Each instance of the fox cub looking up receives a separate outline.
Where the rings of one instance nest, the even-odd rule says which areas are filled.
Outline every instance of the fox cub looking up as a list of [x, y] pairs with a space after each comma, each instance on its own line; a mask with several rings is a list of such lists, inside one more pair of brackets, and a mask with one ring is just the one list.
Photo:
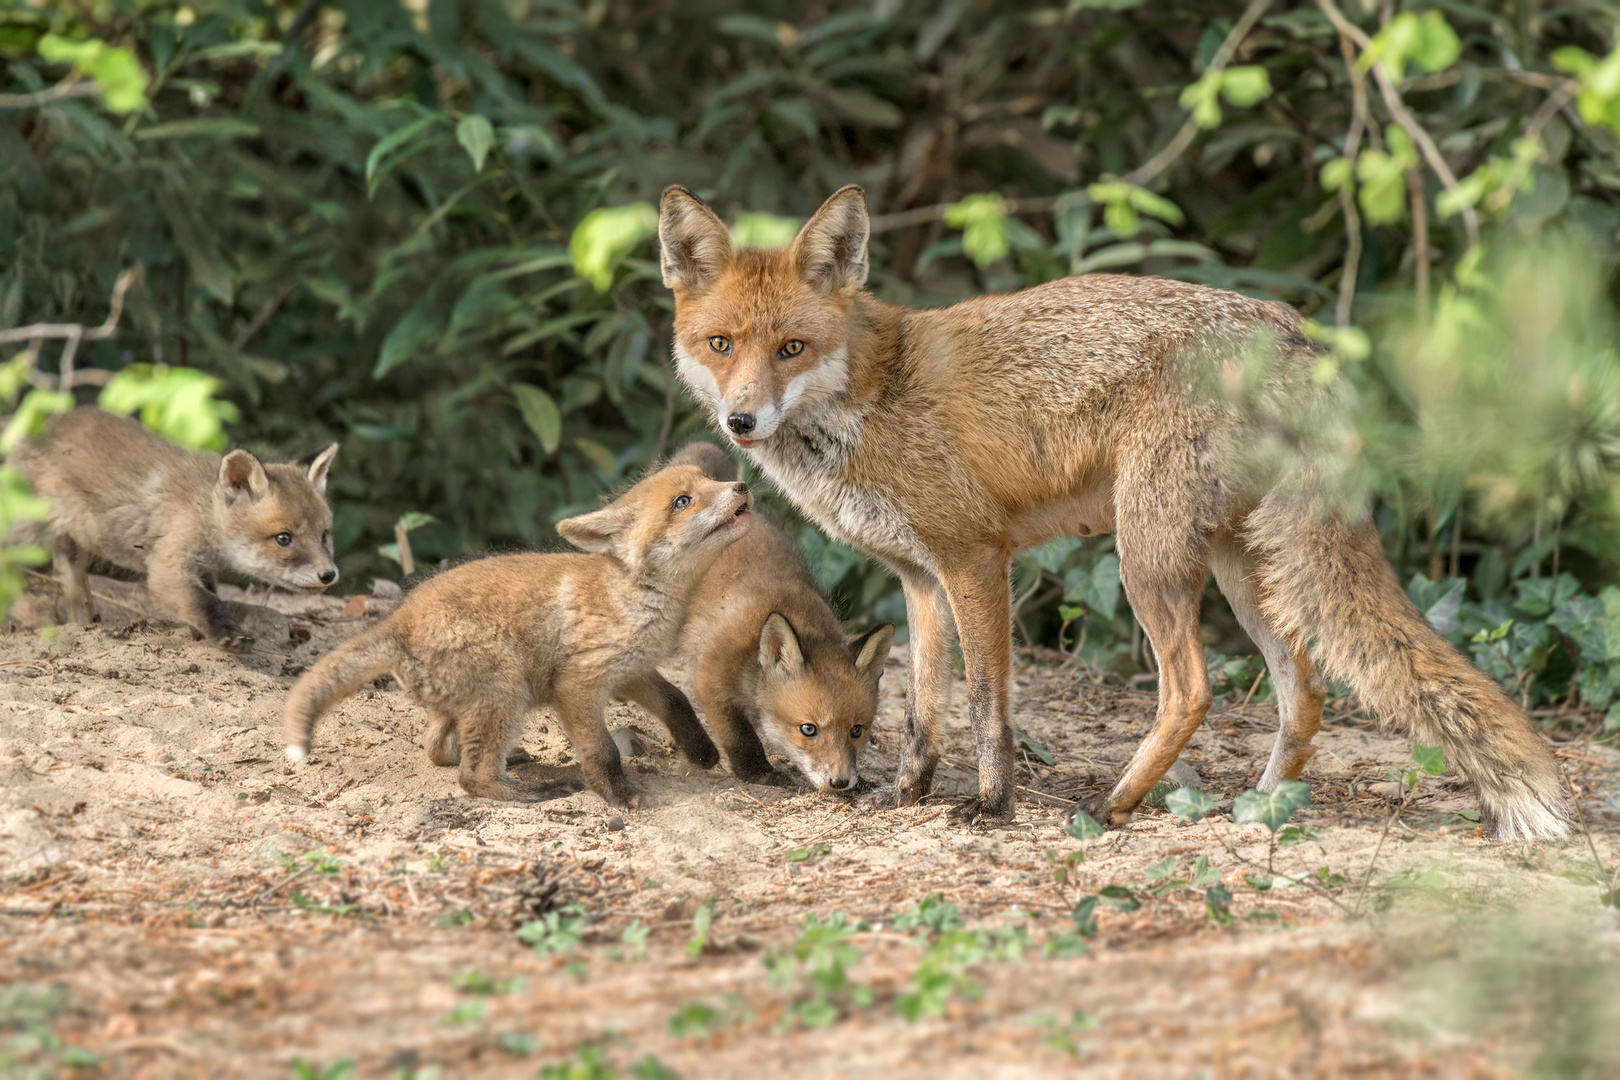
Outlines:
[[[591, 788], [614, 806], [632, 805], [634, 800], [603, 718], [606, 702], [613, 693], [644, 703], [654, 694], [648, 679], [674, 649], [690, 597], [724, 548], [749, 531], [753, 499], [745, 484], [712, 481], [694, 466], [666, 468], [644, 479], [604, 509], [560, 521], [557, 532], [585, 553], [529, 554], [487, 557], [444, 572], [414, 589], [399, 609], [376, 628], [343, 642], [296, 682], [284, 710], [286, 753], [295, 762], [306, 758], [317, 717], [367, 681], [391, 671], [430, 715], [424, 743], [435, 764], [460, 766], [460, 783], [473, 796], [538, 802], [577, 788], [573, 783], [543, 784], [515, 780], [506, 774], [506, 762], [529, 708], [553, 707]], [[685, 757], [704, 769], [717, 764], [720, 755], [689, 710], [660, 713]]]
[[[858, 753], [867, 743], [878, 700], [878, 685], [895, 629], [886, 623], [847, 643], [835, 613], [818, 592], [806, 560], [779, 529], [759, 519], [748, 536], [722, 553], [692, 600], [681, 641], [681, 653], [693, 666], [694, 687], [708, 726], [740, 780], [760, 780], [771, 774], [766, 747], [784, 755], [818, 790], [848, 790], [859, 780]], [[715, 480], [735, 480], [736, 464], [714, 444], [698, 441], [681, 448], [670, 463], [696, 465]], [[684, 696], [666, 682], [666, 698]]]
[[93, 566], [108, 566], [144, 575], [154, 604], [216, 645], [233, 652], [246, 652], [253, 643], [212, 590], [217, 575], [228, 570], [295, 591], [320, 592], [339, 579], [332, 555], [332, 514], [325, 498], [327, 474], [339, 448], [336, 443], [293, 464], [266, 464], [240, 448], [220, 458], [181, 449], [144, 428], [139, 421], [83, 406], [54, 418], [41, 438], [19, 445], [10, 458], [51, 506], [44, 526], [70, 621], [89, 623], [94, 613], [86, 575]]

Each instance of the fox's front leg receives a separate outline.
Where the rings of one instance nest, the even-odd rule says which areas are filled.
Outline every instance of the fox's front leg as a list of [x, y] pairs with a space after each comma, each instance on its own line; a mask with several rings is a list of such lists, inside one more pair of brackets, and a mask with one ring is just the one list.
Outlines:
[[[902, 575], [910, 636], [910, 682], [905, 706], [899, 765], [891, 805], [912, 805], [931, 792], [940, 752], [943, 718], [948, 708], [954, 667], [955, 628], [949, 603], [939, 582], [924, 573]], [[888, 789], [880, 789], [878, 797], [890, 796]]]
[[946, 574], [945, 585], [962, 643], [968, 685], [970, 722], [977, 750], [980, 795], [958, 812], [958, 816], [1009, 821], [1014, 816], [1014, 743], [1009, 711], [1009, 686], [1011, 662], [1011, 599], [1008, 575], [1009, 561], [1006, 553], [985, 553]]
[[160, 541], [148, 565], [148, 591], [154, 601], [168, 613], [188, 624], [194, 631], [212, 643], [230, 652], [245, 653], [251, 649], [255, 639], [241, 628], [222, 601], [207, 587], [186, 550], [188, 537], [176, 533]]
[[569, 739], [573, 754], [580, 759], [587, 785], [613, 807], [635, 807], [637, 799], [624, 773], [620, 754], [606, 727], [605, 716], [608, 688], [604, 681], [581, 677], [562, 677], [556, 682], [554, 707]]

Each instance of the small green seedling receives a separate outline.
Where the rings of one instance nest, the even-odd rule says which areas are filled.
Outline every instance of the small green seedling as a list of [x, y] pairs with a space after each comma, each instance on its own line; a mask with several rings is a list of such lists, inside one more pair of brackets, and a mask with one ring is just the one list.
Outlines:
[[1095, 839], [1103, 835], [1104, 829], [1097, 821], [1084, 811], [1077, 810], [1071, 820], [1064, 825], [1064, 832], [1082, 842]]
[[920, 928], [939, 934], [964, 926], [965, 922], [955, 904], [944, 899], [943, 893], [934, 893], [922, 900], [912, 910], [895, 917], [891, 924], [895, 930], [904, 931]]
[[540, 1067], [536, 1080], [616, 1080], [616, 1070], [606, 1062], [602, 1049], [594, 1046], [581, 1046], [576, 1052], [572, 1060]]
[[516, 936], [521, 940], [532, 945], [537, 958], [543, 960], [551, 953], [570, 954], [581, 944], [585, 919], [582, 905], [577, 902], [570, 902], [558, 910], [548, 913], [541, 918], [524, 923], [516, 932]]
[[692, 935], [686, 947], [687, 958], [696, 959], [703, 952], [707, 945], [713, 917], [712, 905], [706, 904], [699, 907], [695, 913], [692, 922]]
[[1216, 809], [1217, 801], [1206, 792], [1198, 788], [1182, 786], [1169, 793], [1165, 798], [1166, 809], [1171, 813], [1190, 821], [1197, 821]]

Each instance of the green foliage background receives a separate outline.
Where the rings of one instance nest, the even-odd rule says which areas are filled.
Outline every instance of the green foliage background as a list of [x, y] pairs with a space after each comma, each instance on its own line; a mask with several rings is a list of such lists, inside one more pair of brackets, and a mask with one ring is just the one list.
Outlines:
[[[419, 560], [556, 542], [552, 526], [703, 426], [666, 363], [671, 303], [658, 278], [647, 207], [671, 181], [697, 189], [753, 243], [779, 243], [839, 184], [862, 183], [876, 215], [871, 286], [890, 301], [930, 306], [1091, 270], [1166, 274], [1290, 301], [1315, 318], [1358, 391], [1365, 474], [1393, 560], [1425, 611], [1526, 700], [1608, 706], [1620, 685], [1620, 615], [1613, 466], [1620, 457], [1613, 273], [1620, 216], [1620, 68], [1614, 12], [1603, 4], [1342, 3], [1345, 19], [1372, 42], [1343, 38], [1318, 4], [1276, 0], [1222, 53], [1241, 6], [1201, 0], [762, 2], [555, 0], [354, 0], [347, 2], [57, 0], [0, 10], [0, 93], [26, 96], [86, 75], [104, 80], [104, 94], [0, 105], [0, 330], [35, 321], [101, 323], [118, 273], [141, 265], [118, 335], [82, 347], [79, 366], [177, 365], [209, 372], [240, 410], [234, 441], [283, 457], [341, 440], [333, 484], [338, 552], [347, 583], [399, 572], [380, 550], [406, 514]], [[1143, 667], [1107, 540], [1035, 551], [1017, 569], [1021, 633], [1123, 675]], [[903, 617], [894, 585], [879, 567], [799, 526], [804, 549], [851, 618]], [[1397, 121], [1374, 77], [1385, 73], [1457, 182], [1449, 183]], [[1212, 600], [1206, 639], [1223, 654], [1244, 651], [1229, 616]], [[1219, 655], [1214, 669], [1224, 688], [1246, 691], [1253, 663]], [[1359, 251], [1346, 330], [1333, 330], [1351, 248]], [[1358, 154], [1345, 144], [1360, 83], [1369, 101]], [[1182, 130], [1183, 149], [1141, 173]]]

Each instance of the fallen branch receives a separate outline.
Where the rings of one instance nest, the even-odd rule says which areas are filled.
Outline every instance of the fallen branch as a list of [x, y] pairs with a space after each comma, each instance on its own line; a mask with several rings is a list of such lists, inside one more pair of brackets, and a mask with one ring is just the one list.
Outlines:
[[26, 352], [30, 383], [50, 387], [52, 378], [39, 372], [37, 364], [41, 345], [45, 339], [67, 339], [59, 363], [59, 373], [55, 380], [56, 389], [67, 390], [76, 384], [103, 385], [112, 378], [114, 372], [94, 370], [75, 375], [74, 364], [77, 349], [81, 341], [107, 339], [116, 334], [121, 317], [125, 294], [141, 269], [137, 265], [123, 271], [115, 283], [111, 296], [107, 320], [100, 326], [92, 329], [77, 323], [38, 323], [7, 330], [0, 330], [0, 345], [26, 341], [31, 344]]
[[0, 109], [17, 110], [39, 107], [59, 100], [95, 96], [101, 92], [100, 85], [92, 81], [82, 81], [75, 79], [70, 79], [44, 90], [21, 94], [0, 94]]

